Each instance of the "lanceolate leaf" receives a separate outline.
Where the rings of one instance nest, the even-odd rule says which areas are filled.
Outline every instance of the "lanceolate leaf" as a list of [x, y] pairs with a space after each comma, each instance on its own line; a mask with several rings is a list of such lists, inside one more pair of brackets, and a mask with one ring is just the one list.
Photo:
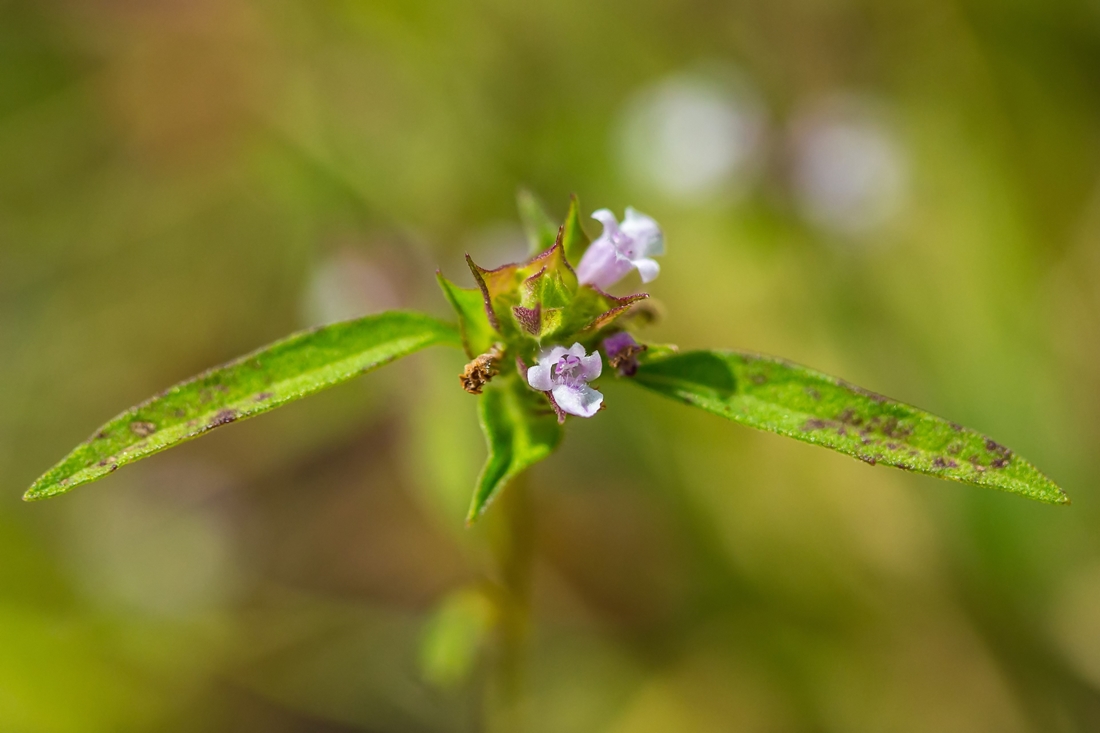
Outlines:
[[532, 465], [548, 457], [560, 443], [562, 430], [551, 407], [543, 395], [530, 389], [515, 375], [505, 378], [499, 378], [487, 387], [479, 400], [479, 416], [489, 451], [488, 459], [479, 478], [467, 519], [468, 524], [474, 522], [510, 481]]
[[110, 421], [34, 484], [24, 497], [28, 500], [42, 499], [67, 492], [76, 487], [103, 477], [122, 466], [161, 451], [223, 425], [251, 417], [345, 381], [432, 344], [461, 345], [457, 329], [425, 315], [407, 312], [390, 312], [302, 332], [173, 387]]
[[1035, 467], [1004, 446], [975, 431], [812, 370], [773, 358], [735, 352], [700, 351], [645, 357], [634, 381], [646, 388], [744, 424], [836, 450], [869, 463], [888, 465], [955, 481], [1007, 491], [1053, 504], [1069, 503], [1063, 491]]

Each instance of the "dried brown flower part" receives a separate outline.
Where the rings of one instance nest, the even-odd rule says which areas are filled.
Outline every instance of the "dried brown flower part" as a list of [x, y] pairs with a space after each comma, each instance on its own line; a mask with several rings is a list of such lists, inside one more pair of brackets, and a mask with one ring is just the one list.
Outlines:
[[504, 352], [499, 344], [494, 346], [490, 351], [477, 357], [467, 365], [459, 378], [463, 388], [468, 393], [478, 395], [482, 393], [484, 386], [500, 373], [497, 364]]

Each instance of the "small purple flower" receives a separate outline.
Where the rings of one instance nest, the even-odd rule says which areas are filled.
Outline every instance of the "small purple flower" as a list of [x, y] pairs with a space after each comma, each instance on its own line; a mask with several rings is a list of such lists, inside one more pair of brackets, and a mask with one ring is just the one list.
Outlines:
[[589, 382], [599, 377], [602, 372], [602, 359], [598, 351], [588, 356], [583, 346], [577, 342], [570, 349], [560, 346], [541, 352], [536, 365], [527, 370], [527, 381], [533, 389], [551, 394], [554, 403], [562, 412], [586, 418], [591, 417], [600, 410], [603, 399], [602, 394], [588, 386]]
[[637, 343], [630, 334], [624, 331], [610, 336], [603, 341], [603, 347], [607, 355], [609, 365], [618, 371], [621, 376], [631, 377], [635, 375], [639, 367], [638, 355], [647, 350], [647, 346]]
[[628, 207], [621, 226], [612, 212], [607, 209], [600, 209], [591, 216], [603, 224], [604, 232], [587, 250], [577, 268], [579, 282], [606, 290], [623, 278], [633, 269], [638, 269], [643, 282], [647, 283], [655, 279], [660, 271], [660, 266], [652, 257], [665, 254], [663, 233], [653, 219]]

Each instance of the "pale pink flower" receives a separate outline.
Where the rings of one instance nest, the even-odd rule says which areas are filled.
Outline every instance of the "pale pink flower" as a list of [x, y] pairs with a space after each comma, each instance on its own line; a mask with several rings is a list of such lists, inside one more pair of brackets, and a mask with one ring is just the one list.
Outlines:
[[556, 406], [566, 413], [587, 418], [598, 412], [603, 401], [603, 395], [587, 384], [601, 375], [603, 365], [601, 356], [597, 351], [588, 356], [582, 344], [576, 343], [570, 348], [559, 346], [543, 351], [538, 358], [537, 364], [527, 370], [527, 381], [534, 390], [550, 393]]
[[621, 226], [610, 209], [600, 209], [591, 216], [603, 224], [604, 232], [587, 250], [577, 268], [577, 275], [582, 284], [592, 285], [605, 290], [612, 286], [634, 269], [638, 270], [643, 282], [648, 283], [655, 279], [660, 271], [660, 266], [652, 257], [665, 254], [663, 232], [653, 219], [628, 207]]

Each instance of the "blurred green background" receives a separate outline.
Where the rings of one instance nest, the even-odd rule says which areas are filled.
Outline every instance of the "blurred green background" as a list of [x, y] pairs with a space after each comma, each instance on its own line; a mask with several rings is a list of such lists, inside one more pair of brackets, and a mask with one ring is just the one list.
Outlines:
[[1065, 509], [877, 467], [725, 422], [604, 379], [609, 409], [590, 421], [572, 420], [563, 450], [530, 476], [537, 519], [533, 630], [526, 696], [531, 732], [709, 732], [1100, 731], [1100, 451], [1100, 10], [1094, 2], [966, 0], [618, 0], [556, 3], [297, 0], [0, 0], [0, 595], [0, 732], [133, 731], [477, 731], [485, 729], [485, 655], [464, 666], [462, 639], [477, 639], [475, 587], [493, 573], [483, 525], [467, 531], [462, 519], [484, 452], [472, 399], [457, 388], [462, 355], [437, 350], [137, 465], [62, 499], [26, 506], [20, 492], [101, 422], [169, 384], [304, 326], [399, 306], [446, 314], [432, 277], [436, 267], [466, 284], [463, 251], [490, 266], [523, 253], [513, 195], [527, 184], [560, 216], [574, 191], [586, 210], [632, 205], [662, 222], [670, 249], [651, 291], [667, 313], [647, 336], [687, 347], [738, 347], [786, 356], [972, 426], [1015, 448], [1062, 484], [1075, 503]]

